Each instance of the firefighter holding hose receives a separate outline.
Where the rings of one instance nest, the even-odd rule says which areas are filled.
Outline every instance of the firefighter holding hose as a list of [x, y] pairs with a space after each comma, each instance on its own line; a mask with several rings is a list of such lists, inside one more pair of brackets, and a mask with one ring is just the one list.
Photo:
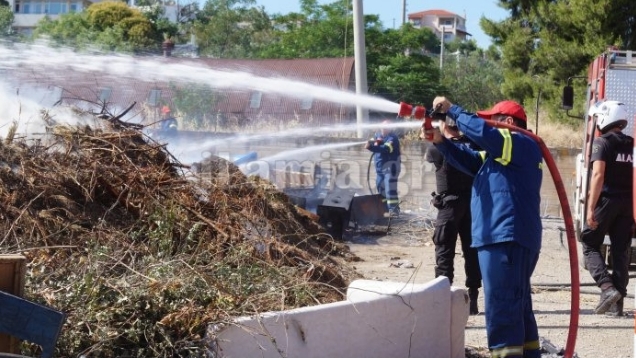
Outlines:
[[[501, 101], [489, 110], [479, 111], [475, 114], [467, 112], [444, 97], [438, 97], [433, 101], [434, 108], [455, 120], [460, 131], [479, 147], [480, 151], [454, 143], [442, 135], [439, 129], [422, 130], [451, 165], [474, 176], [471, 201], [472, 229], [472, 247], [477, 249], [484, 289], [486, 326], [489, 349], [493, 358], [537, 358], [541, 356], [538, 330], [532, 306], [530, 279], [538, 261], [541, 244], [540, 191], [542, 180], [542, 151], [534, 139], [523, 133], [511, 130], [507, 127], [527, 128], [527, 116], [522, 106], [514, 101]], [[482, 119], [504, 123], [505, 127], [495, 128]]]
[[[595, 282], [601, 289], [600, 299], [595, 309], [595, 313], [617, 316], [623, 316], [623, 299], [627, 294], [627, 287], [629, 279], [629, 250], [631, 242], [633, 224], [632, 193], [633, 163], [632, 153], [633, 149], [633, 138], [621, 132], [627, 125], [628, 113], [624, 104], [617, 101], [605, 101], [592, 106], [589, 111], [590, 117], [596, 117], [596, 127], [602, 134], [594, 139], [590, 160], [592, 171], [588, 193], [586, 223], [581, 235], [581, 239], [586, 266]], [[612, 259], [613, 271], [609, 273], [600, 249], [607, 233], [610, 238], [610, 255]]]
[[398, 180], [401, 170], [401, 155], [399, 137], [392, 129], [390, 120], [383, 120], [381, 129], [366, 143], [365, 148], [373, 153], [373, 158], [376, 171], [376, 188], [382, 199], [386, 204], [386, 208], [390, 216], [399, 216], [400, 211], [398, 193]]

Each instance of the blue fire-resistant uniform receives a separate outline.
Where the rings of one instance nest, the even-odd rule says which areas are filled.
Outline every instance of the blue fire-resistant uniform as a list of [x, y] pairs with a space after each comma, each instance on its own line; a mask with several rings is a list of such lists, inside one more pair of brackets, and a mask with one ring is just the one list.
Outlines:
[[389, 212], [399, 212], [398, 184], [398, 180], [401, 170], [401, 164], [400, 155], [401, 155], [399, 138], [393, 131], [383, 137], [381, 133], [376, 133], [372, 139], [373, 143], [368, 149], [375, 154], [373, 155], [376, 171], [376, 188], [378, 192], [383, 198], [382, 200], [386, 203]]
[[529, 136], [506, 129], [489, 127], [478, 115], [466, 112], [460, 106], [452, 105], [447, 114], [457, 122], [458, 129], [483, 150], [479, 151], [455, 144], [447, 139], [436, 145], [450, 164], [464, 171], [475, 175], [471, 195], [472, 233], [472, 247], [477, 247], [484, 288], [487, 335], [492, 357], [519, 357], [530, 358], [541, 357], [537, 326], [532, 308], [530, 279], [538, 260], [541, 244], [540, 191], [542, 179], [542, 153], [537, 143]]

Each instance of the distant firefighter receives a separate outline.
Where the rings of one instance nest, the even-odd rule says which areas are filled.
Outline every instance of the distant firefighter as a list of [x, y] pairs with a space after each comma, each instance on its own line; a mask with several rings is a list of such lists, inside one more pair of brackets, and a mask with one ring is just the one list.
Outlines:
[[173, 117], [171, 113], [171, 109], [167, 106], [163, 106], [161, 110], [162, 116], [162, 120], [160, 124], [160, 129], [161, 135], [165, 136], [172, 135], [176, 133], [178, 129], [178, 124], [177, 119]]

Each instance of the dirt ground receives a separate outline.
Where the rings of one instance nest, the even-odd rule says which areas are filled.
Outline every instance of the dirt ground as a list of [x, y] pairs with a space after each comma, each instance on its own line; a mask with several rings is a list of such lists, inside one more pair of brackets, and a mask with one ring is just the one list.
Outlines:
[[[432, 241], [432, 221], [435, 211], [407, 212], [391, 222], [388, 236], [385, 225], [359, 228], [345, 239], [352, 252], [364, 260], [355, 263], [356, 269], [368, 279], [405, 282], [424, 283], [434, 278], [434, 247]], [[543, 244], [539, 262], [533, 276], [533, 302], [540, 336], [559, 349], [565, 349], [570, 332], [571, 312], [571, 275], [568, 245], [563, 219], [546, 217], [543, 221]], [[634, 310], [634, 273], [630, 275], [631, 279], [625, 304], [625, 311], [629, 314], [624, 317], [614, 318], [594, 314], [593, 309], [598, 300], [600, 291], [595, 285], [588, 272], [579, 264], [577, 268], [580, 281], [580, 309], [574, 352], [579, 358], [609, 357], [613, 358], [634, 357]], [[487, 347], [484, 314], [470, 317], [466, 328], [465, 341], [467, 347]], [[454, 285], [463, 287], [465, 277], [459, 244], [455, 262], [455, 274]], [[483, 311], [483, 295], [480, 295], [479, 308]], [[578, 262], [582, 261], [577, 243]]]

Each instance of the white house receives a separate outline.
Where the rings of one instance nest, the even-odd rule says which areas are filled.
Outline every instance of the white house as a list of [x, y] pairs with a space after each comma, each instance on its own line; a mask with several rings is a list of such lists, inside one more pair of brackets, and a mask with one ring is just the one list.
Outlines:
[[467, 37], [472, 35], [466, 31], [466, 18], [445, 10], [427, 10], [408, 14], [408, 20], [417, 28], [425, 27], [430, 29], [441, 39], [443, 38], [444, 42], [449, 42], [458, 39], [465, 40]]

